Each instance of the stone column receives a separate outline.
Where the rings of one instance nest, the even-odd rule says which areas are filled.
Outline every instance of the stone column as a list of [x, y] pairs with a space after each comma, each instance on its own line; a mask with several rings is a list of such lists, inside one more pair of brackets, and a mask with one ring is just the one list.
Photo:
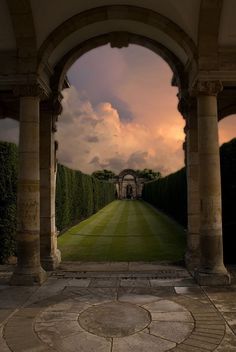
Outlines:
[[[17, 204], [17, 256], [18, 258], [17, 265], [10, 282], [14, 285], [28, 285], [41, 284], [46, 278], [46, 273], [42, 268], [40, 262], [40, 196], [39, 173], [39, 103], [40, 99], [35, 92], [35, 96], [24, 96], [20, 98], [20, 129], [19, 152], [19, 168], [18, 181]], [[29, 94], [34, 93], [29, 90]]]
[[185, 259], [187, 267], [190, 270], [196, 269], [199, 265], [200, 261], [200, 237], [199, 233], [200, 211], [199, 188], [199, 167], [198, 144], [198, 128], [197, 109], [189, 109], [187, 132], [186, 130], [187, 142], [187, 186], [188, 208], [188, 242], [187, 249]]
[[230, 277], [223, 263], [222, 223], [221, 208], [221, 191], [220, 168], [218, 133], [217, 100], [217, 94], [222, 88], [220, 81], [205, 81], [203, 82], [198, 82], [196, 86], [195, 92], [197, 96], [198, 112], [198, 132], [199, 154], [199, 187], [200, 209], [200, 264], [195, 273], [196, 279], [200, 285], [225, 285], [230, 283]]
[[122, 181], [119, 177], [119, 198], [120, 200], [123, 199], [122, 192]]
[[198, 130], [197, 109], [196, 98], [192, 98], [187, 94], [181, 101], [179, 105], [179, 110], [185, 119], [186, 121], [185, 131], [186, 135], [185, 143], [185, 160], [187, 180], [187, 211], [188, 221], [187, 246], [185, 256], [185, 261], [186, 267], [190, 270], [194, 270], [199, 266], [200, 260], [200, 246], [199, 223], [200, 214], [199, 187], [198, 157]]
[[56, 122], [59, 112], [49, 106], [44, 102], [41, 107], [40, 116], [40, 243], [41, 263], [44, 269], [48, 271], [54, 270], [59, 264], [61, 260], [61, 256], [60, 252], [57, 248], [57, 232], [55, 222], [55, 204], [56, 182], [56, 153], [57, 145], [55, 140]]

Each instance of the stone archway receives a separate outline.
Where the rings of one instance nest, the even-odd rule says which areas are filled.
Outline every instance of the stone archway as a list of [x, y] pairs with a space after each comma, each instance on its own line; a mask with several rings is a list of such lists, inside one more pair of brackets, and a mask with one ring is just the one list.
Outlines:
[[116, 185], [117, 183], [118, 193], [118, 198], [121, 199], [136, 199], [141, 198], [142, 195], [143, 179], [141, 179], [133, 169], [125, 169], [120, 172], [120, 173], [117, 178]]
[[[197, 40], [187, 34], [186, 30], [166, 15], [159, 13], [152, 8], [137, 7], [130, 4], [95, 7], [64, 17], [60, 24], [52, 26], [46, 38], [42, 38], [37, 30], [40, 21], [35, 22], [30, 0], [25, 0], [20, 12], [16, 2], [8, 1], [9, 14], [12, 20], [15, 35], [16, 51], [1, 57], [6, 69], [3, 78], [0, 113], [8, 114], [12, 107], [12, 100], [16, 103], [16, 112], [20, 119], [20, 170], [18, 194], [18, 265], [11, 282], [18, 284], [28, 284], [41, 283], [46, 277], [41, 264], [48, 270], [53, 269], [59, 263], [59, 256], [56, 248], [55, 217], [53, 205], [55, 194], [53, 186], [55, 175], [55, 145], [53, 137], [55, 122], [60, 111], [61, 90], [67, 85], [65, 76], [68, 65], [85, 52], [104, 43], [108, 43], [116, 47], [126, 46], [130, 43], [137, 43], [153, 50], [164, 58], [173, 70], [174, 75], [172, 83], [178, 86], [179, 109], [186, 120], [186, 155], [188, 183], [188, 203], [189, 223], [188, 228], [187, 263], [189, 267], [197, 268], [196, 277], [200, 284], [227, 284], [230, 280], [223, 263], [219, 158], [219, 149], [217, 131], [217, 97], [224, 85], [236, 85], [236, 66], [231, 52], [219, 47], [218, 40], [220, 29], [221, 7], [218, 2], [202, 0], [199, 5], [198, 34]], [[39, 220], [40, 212], [40, 203], [41, 199], [41, 229]], [[210, 21], [209, 12], [214, 15]], [[34, 142], [30, 137], [35, 134]], [[31, 163], [27, 162], [30, 156]]]

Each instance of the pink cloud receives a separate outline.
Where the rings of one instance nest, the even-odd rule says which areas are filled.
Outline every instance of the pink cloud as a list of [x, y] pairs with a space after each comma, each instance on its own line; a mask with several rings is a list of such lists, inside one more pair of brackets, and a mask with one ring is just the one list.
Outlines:
[[[110, 168], [117, 172], [126, 167], [139, 168], [152, 168], [165, 174], [171, 173], [184, 165], [184, 157], [182, 146], [185, 137], [183, 130], [185, 122], [177, 110], [177, 89], [171, 86], [172, 72], [166, 63], [158, 56], [147, 49], [131, 45], [128, 49], [114, 49], [104, 46], [88, 53], [80, 58], [72, 67], [68, 73], [72, 87], [63, 92], [63, 113], [59, 120], [57, 137], [59, 141], [59, 161], [73, 168], [89, 173], [99, 168]], [[219, 122], [219, 138], [221, 143], [228, 141], [236, 136], [236, 115], [232, 115]], [[18, 142], [18, 123], [10, 119], [0, 120], [0, 139]]]
[[[172, 126], [168, 131], [157, 129], [153, 130], [152, 126], [147, 125], [138, 121], [126, 123], [122, 122], [116, 109], [114, 109], [110, 103], [105, 102], [93, 107], [89, 101], [80, 99], [80, 95], [74, 87], [64, 92], [64, 108], [63, 115], [59, 121], [58, 126], [58, 138], [60, 145], [58, 158], [70, 167], [80, 169], [85, 172], [90, 173], [96, 169], [104, 167], [111, 168], [116, 172], [126, 167], [139, 168], [149, 167], [167, 173], [182, 166], [182, 161], [180, 155], [182, 152], [182, 143], [181, 138], [175, 134], [175, 128], [179, 128]], [[70, 158], [66, 159], [70, 153]]]
[[226, 117], [219, 122], [219, 139], [220, 145], [234, 138], [236, 138], [236, 115], [231, 115]]
[[[91, 136], [91, 132], [86, 123], [86, 119], [95, 119], [96, 123], [93, 128], [93, 132], [99, 141], [96, 146], [89, 143], [85, 146], [85, 141], [81, 137], [77, 140], [76, 144], [80, 150], [80, 156], [75, 156], [73, 159], [77, 167], [86, 172], [91, 172], [100, 165], [109, 167], [109, 161], [112, 161], [111, 167], [117, 167], [114, 171], [119, 172], [118, 168], [133, 167], [141, 168], [148, 167], [167, 173], [174, 171], [183, 166], [184, 159], [182, 145], [185, 137], [183, 131], [184, 121], [177, 109], [177, 89], [171, 86], [172, 72], [166, 63], [154, 53], [142, 47], [130, 46], [130, 48], [121, 50], [104, 47], [94, 50], [76, 62], [68, 74], [75, 86], [65, 92], [64, 115], [74, 115], [70, 118], [79, 126], [71, 131], [73, 136], [75, 129], [80, 134], [86, 133]], [[123, 116], [123, 106], [127, 106], [132, 115], [132, 120], [125, 120]], [[85, 72], [88, 72], [88, 77], [90, 84], [86, 83]], [[115, 107], [112, 102], [124, 102]], [[91, 151], [84, 156], [82, 150]], [[62, 140], [67, 138], [64, 130], [63, 135]], [[96, 164], [90, 162], [95, 156]]]

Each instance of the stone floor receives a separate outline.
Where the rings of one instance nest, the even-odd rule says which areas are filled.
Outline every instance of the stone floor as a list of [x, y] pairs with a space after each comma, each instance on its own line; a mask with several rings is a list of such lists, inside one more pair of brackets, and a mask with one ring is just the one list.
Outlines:
[[11, 287], [7, 285], [12, 269], [9, 265], [0, 267], [0, 352], [47, 352], [51, 351], [82, 352], [160, 352], [164, 351], [183, 352], [204, 352], [208, 351], [227, 352], [236, 351], [236, 288], [235, 271], [232, 267], [233, 281], [231, 287], [199, 287], [194, 281], [191, 276], [183, 267], [150, 263], [70, 263], [61, 265], [60, 269], [50, 274], [48, 280], [40, 287]]

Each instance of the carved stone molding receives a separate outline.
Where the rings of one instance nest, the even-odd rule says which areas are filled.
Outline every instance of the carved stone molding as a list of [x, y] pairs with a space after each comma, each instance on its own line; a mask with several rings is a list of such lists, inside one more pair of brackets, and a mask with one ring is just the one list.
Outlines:
[[45, 113], [49, 115], [49, 116], [52, 120], [52, 132], [56, 132], [57, 130], [57, 126], [56, 124], [58, 120], [58, 116], [62, 113], [62, 106], [61, 101], [63, 97], [61, 93], [58, 92], [58, 93], [53, 94], [50, 98], [50, 99], [42, 101], [40, 105], [40, 111]]
[[52, 131], [53, 133], [57, 132], [57, 127], [58, 115], [54, 115], [53, 113], [52, 120]]
[[41, 99], [39, 100], [45, 99], [46, 96], [47, 98], [47, 94], [44, 88], [39, 84], [30, 84], [28, 85], [18, 85], [13, 88], [13, 92], [14, 96], [19, 97], [38, 97]]
[[109, 39], [111, 48], [119, 48], [128, 47], [130, 42], [130, 38], [129, 34], [124, 32], [122, 33], [116, 32], [118, 33], [114, 32], [109, 35]]
[[57, 163], [58, 165], [57, 153], [59, 145], [58, 141], [56, 139], [54, 142], [54, 171], [56, 174], [57, 170]]
[[197, 112], [197, 104], [196, 97], [193, 97], [188, 94], [184, 94], [179, 100], [178, 106], [178, 110], [186, 120], [188, 119], [190, 115]]
[[215, 80], [213, 81], [197, 81], [190, 91], [190, 95], [194, 97], [198, 96], [199, 95], [204, 95], [215, 96], [223, 90], [223, 86], [221, 81], [219, 80]]
[[48, 112], [54, 115], [60, 115], [62, 112], [62, 106], [61, 102], [63, 98], [62, 94], [59, 92], [52, 94], [49, 99], [45, 100], [41, 103], [41, 110], [47, 112]]

